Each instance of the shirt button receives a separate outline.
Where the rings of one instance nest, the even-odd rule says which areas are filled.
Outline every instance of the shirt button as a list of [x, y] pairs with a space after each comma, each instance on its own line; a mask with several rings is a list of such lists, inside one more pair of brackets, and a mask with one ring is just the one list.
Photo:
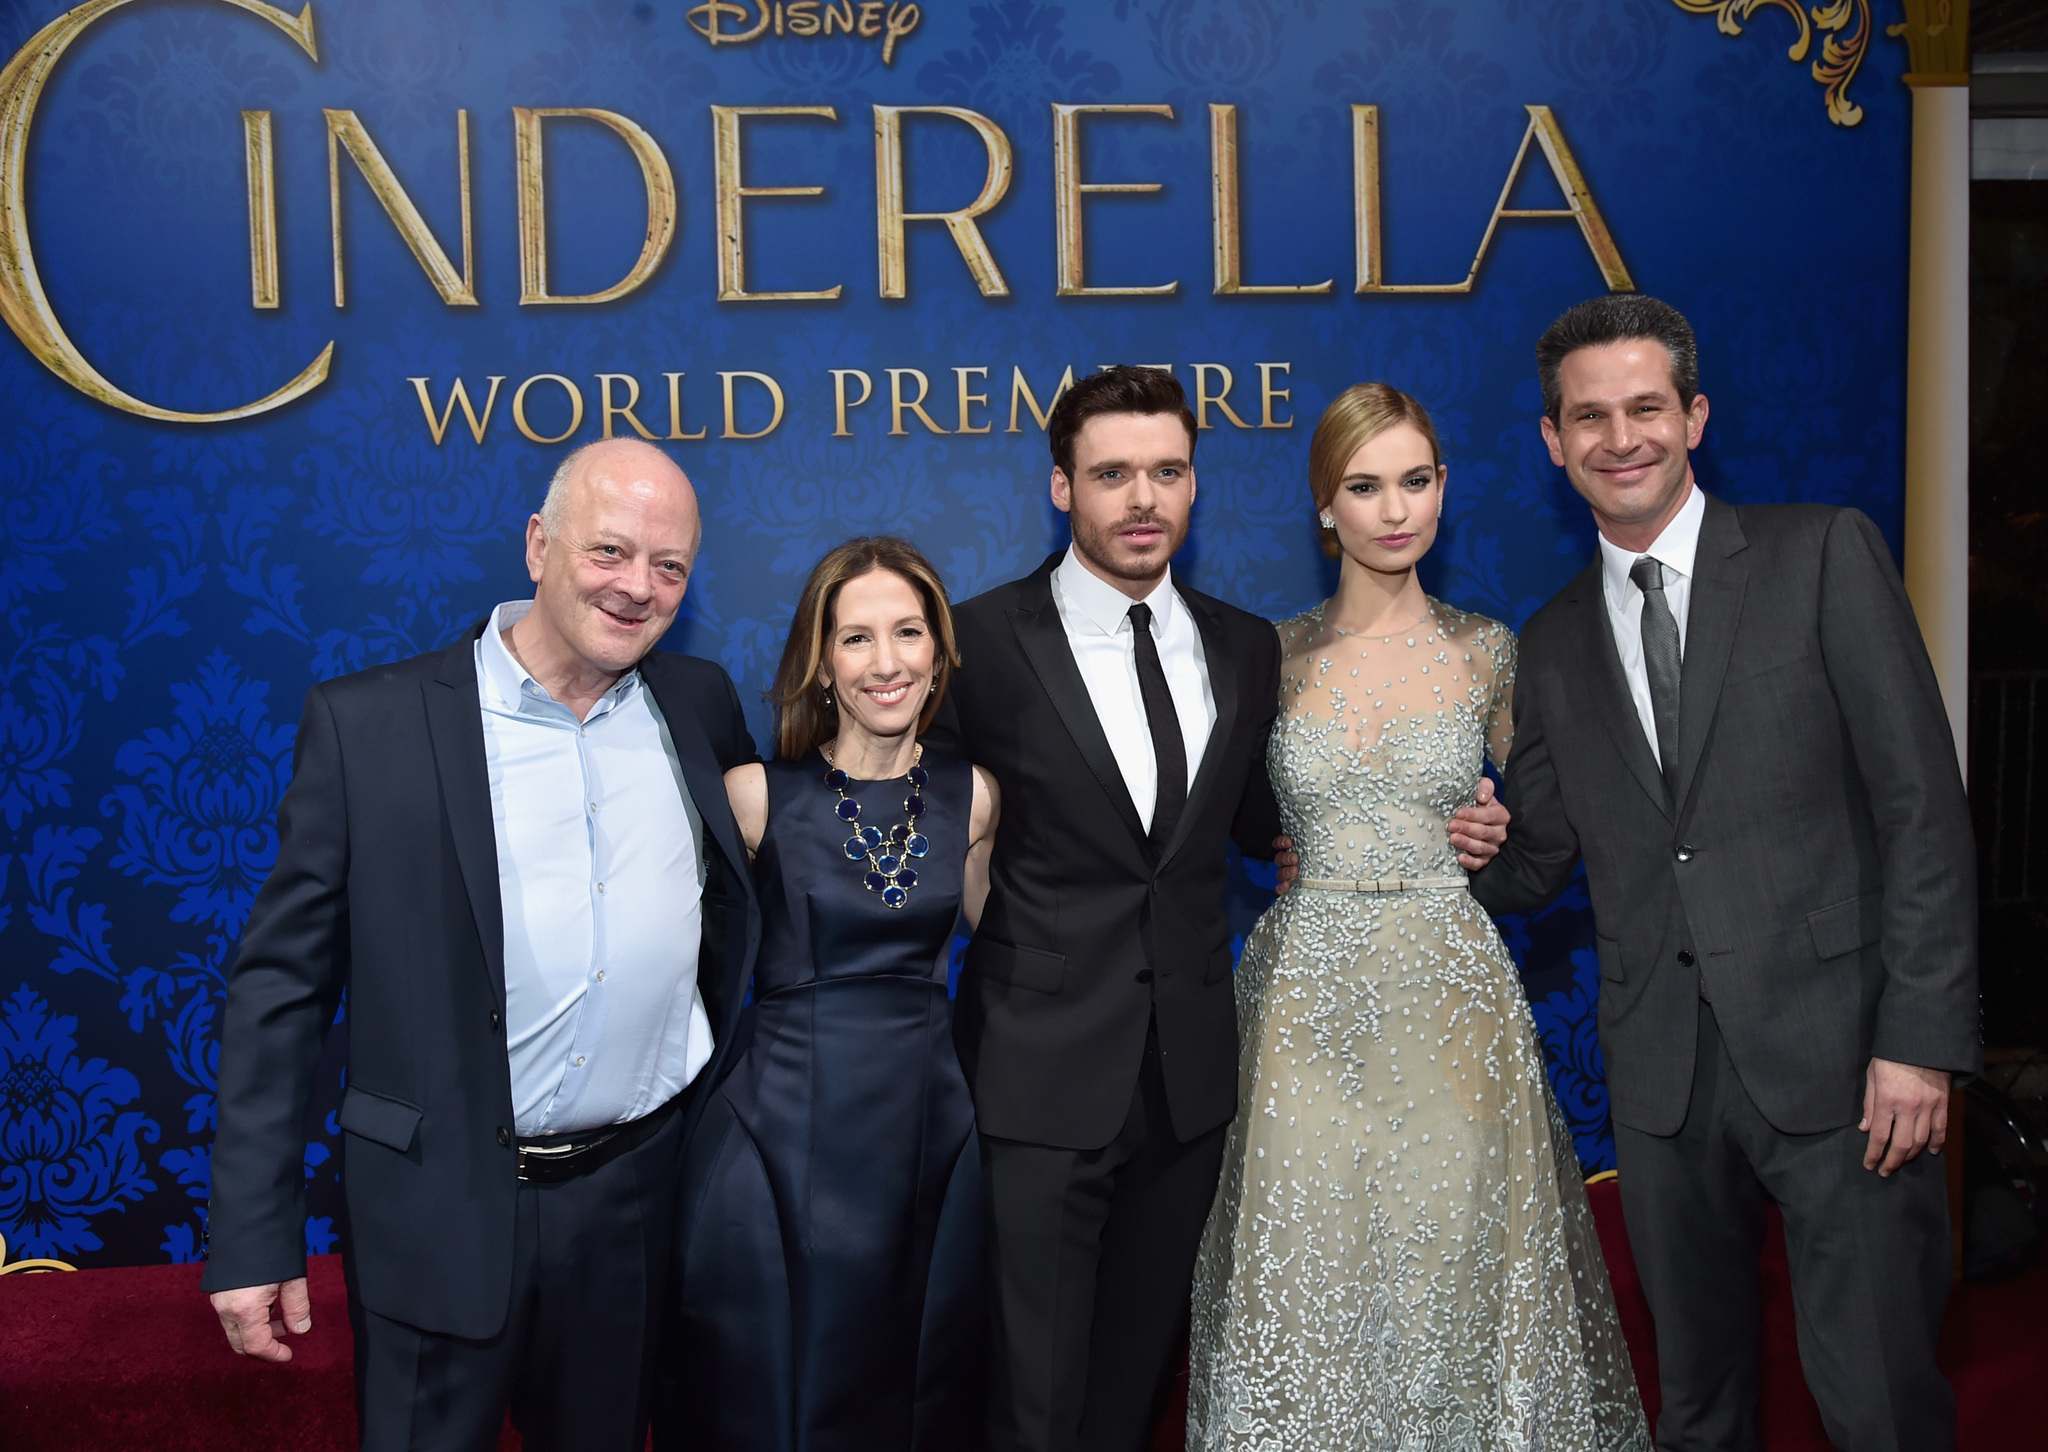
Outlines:
[[584, 1066], [586, 1060], [585, 1056], [579, 1055], [575, 1060], [575, 1066], [580, 1068]]
[[602, 882], [596, 883], [596, 889], [599, 894], [604, 894], [606, 891], [606, 885]]
[[595, 974], [596, 981], [603, 982], [606, 978], [606, 970], [600, 970]]
[[502, 1146], [509, 1146], [511, 1137], [508, 1128], [502, 1125], [497, 1127], [496, 1132], [497, 1142]]

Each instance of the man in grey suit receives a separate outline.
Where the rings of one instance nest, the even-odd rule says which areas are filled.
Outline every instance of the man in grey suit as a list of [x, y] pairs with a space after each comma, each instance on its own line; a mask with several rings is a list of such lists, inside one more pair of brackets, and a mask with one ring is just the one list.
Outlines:
[[1766, 1195], [1783, 1210], [1803, 1368], [1832, 1442], [1843, 1450], [1949, 1448], [1954, 1400], [1934, 1361], [1951, 1266], [1942, 1148], [1952, 1076], [1979, 1069], [1973, 845], [1949, 724], [1910, 607], [1880, 532], [1860, 511], [1812, 505], [1733, 507], [1700, 491], [1689, 464], [1708, 421], [1691, 327], [1672, 307], [1647, 297], [1613, 294], [1570, 309], [1537, 345], [1548, 449], [1595, 514], [1600, 556], [1529, 621], [1521, 636], [1515, 742], [1503, 794], [1516, 819], [1502, 853], [1472, 879], [1475, 896], [1493, 912], [1528, 911], [1556, 896], [1583, 858], [1594, 908], [1602, 982], [1599, 1017], [1628, 1235], [1656, 1323], [1663, 1404], [1655, 1440], [1666, 1452], [1757, 1448], [1759, 1298], [1756, 1271]]

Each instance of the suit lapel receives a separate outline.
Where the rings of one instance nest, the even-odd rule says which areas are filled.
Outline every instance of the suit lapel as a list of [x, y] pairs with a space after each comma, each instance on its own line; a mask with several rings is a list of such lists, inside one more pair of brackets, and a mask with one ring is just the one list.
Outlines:
[[1675, 800], [1682, 808], [1691, 790], [1711, 729], [1743, 606], [1747, 580], [1746, 542], [1735, 509], [1708, 495], [1700, 532], [1691, 587], [1681, 680], [1679, 750], [1674, 785]]
[[642, 666], [642, 678], [668, 730], [686, 785], [707, 834], [713, 839], [740, 885], [752, 881], [715, 752], [698, 715], [684, 696], [672, 673], [660, 667], [658, 659], [651, 656]]
[[444, 653], [437, 674], [423, 685], [430, 737], [447, 820], [494, 991], [501, 1009], [505, 1000], [504, 928], [498, 863], [474, 651], [475, 632]]
[[[1203, 644], [1204, 660], [1216, 713], [1215, 722], [1173, 836], [1162, 855], [1162, 862], [1170, 860], [1188, 839], [1195, 819], [1225, 768], [1226, 747], [1238, 710], [1238, 671], [1229, 651], [1219, 612], [1210, 598], [1182, 589], [1179, 596], [1195, 620]], [[1253, 769], [1264, 770], [1262, 761]]]
[[1661, 812], [1671, 815], [1664, 780], [1645, 734], [1618, 657], [1604, 594], [1600, 560], [1597, 552], [1593, 564], [1572, 585], [1581, 621], [1573, 634], [1581, 654], [1580, 678], [1590, 684], [1592, 710], [1610, 736], [1629, 771]]
[[1142, 846], [1147, 836], [1072, 653], [1063, 624], [1051, 596], [1051, 571], [1060, 556], [1055, 556], [1028, 581], [1032, 588], [1018, 607], [1008, 613], [1022, 649], [1061, 720], [1125, 826]]

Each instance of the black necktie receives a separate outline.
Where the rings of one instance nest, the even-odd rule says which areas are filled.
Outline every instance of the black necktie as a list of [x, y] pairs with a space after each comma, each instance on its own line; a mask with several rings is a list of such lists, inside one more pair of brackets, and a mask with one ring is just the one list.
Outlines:
[[1631, 566], [1630, 579], [1645, 595], [1640, 625], [1642, 646], [1654, 717], [1659, 759], [1669, 794], [1675, 782], [1679, 730], [1681, 659], [1678, 628], [1666, 596], [1662, 565], [1650, 556], [1641, 556]]
[[1140, 690], [1155, 754], [1157, 787], [1149, 837], [1161, 849], [1170, 841], [1185, 802], [1187, 787], [1187, 766], [1185, 744], [1179, 720], [1151, 630], [1152, 611], [1145, 603], [1136, 603], [1127, 612], [1133, 628], [1136, 665]]

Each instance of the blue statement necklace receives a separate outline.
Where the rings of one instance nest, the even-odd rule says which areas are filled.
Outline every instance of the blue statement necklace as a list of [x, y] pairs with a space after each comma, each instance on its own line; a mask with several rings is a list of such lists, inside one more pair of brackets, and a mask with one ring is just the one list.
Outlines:
[[903, 909], [918, 879], [910, 860], [923, 858], [929, 850], [929, 840], [915, 828], [927, 808], [922, 792], [929, 782], [929, 774], [921, 767], [922, 743], [914, 748], [913, 763], [908, 773], [909, 791], [902, 805], [906, 820], [887, 829], [860, 823], [862, 805], [847, 792], [853, 780], [833, 763], [830, 744], [821, 749], [829, 767], [822, 780], [840, 796], [834, 809], [837, 818], [854, 829], [842, 846], [847, 860], [864, 865], [864, 884], [869, 891], [879, 894], [886, 908]]

